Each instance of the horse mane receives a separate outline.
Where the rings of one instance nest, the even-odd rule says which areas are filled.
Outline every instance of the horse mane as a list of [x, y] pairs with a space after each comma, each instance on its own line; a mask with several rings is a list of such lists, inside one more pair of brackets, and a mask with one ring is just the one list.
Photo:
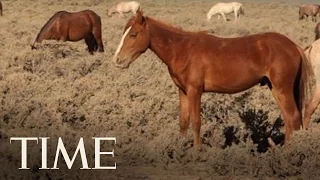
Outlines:
[[48, 28], [58, 16], [59, 15], [62, 13], [64, 13], [67, 11], [59, 11], [55, 13], [47, 22], [41, 29], [39, 33], [38, 33], [36, 38], [36, 42], [39, 40], [40, 36], [42, 33], [43, 32], [45, 32]]
[[151, 23], [161, 27], [172, 32], [178, 33], [180, 34], [191, 33], [195, 33], [193, 32], [189, 32], [184, 30], [179, 26], [177, 26], [177, 27], [163, 21], [152, 19], [154, 18], [149, 17], [145, 17], [146, 20], [150, 20], [148, 21], [151, 22]]
[[[177, 27], [163, 21], [153, 19], [153, 18], [146, 16], [144, 17], [146, 21], [150, 22], [150, 23], [172, 32], [184, 35], [188, 35], [203, 34], [208, 34], [209, 32], [208, 30], [200, 31], [188, 31], [184, 30], [179, 26]], [[129, 27], [133, 25], [135, 21], [135, 17], [131, 17], [133, 18], [130, 18], [125, 28], [125, 30]], [[210, 33], [213, 33], [213, 31], [211, 30], [212, 32]]]

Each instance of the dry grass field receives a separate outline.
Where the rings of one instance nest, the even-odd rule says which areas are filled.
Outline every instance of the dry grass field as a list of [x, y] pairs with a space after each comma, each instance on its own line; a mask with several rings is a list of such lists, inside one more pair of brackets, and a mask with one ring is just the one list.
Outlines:
[[[178, 112], [178, 90], [171, 80], [166, 67], [151, 51], [147, 51], [128, 69], [119, 69], [110, 61], [121, 38], [124, 25], [132, 14], [127, 14], [125, 20], [116, 16], [109, 18], [105, 12], [115, 1], [65, 0], [3, 0], [4, 15], [0, 20], [0, 179], [167, 179], [317, 179], [320, 175], [320, 125], [318, 124], [320, 112], [315, 113], [310, 130], [295, 133], [293, 140], [284, 147], [278, 147], [274, 151], [268, 150], [267, 138], [271, 137], [277, 144], [282, 141], [284, 131], [280, 111], [267, 87], [256, 86], [245, 92], [232, 95], [208, 93], [202, 96], [202, 122], [201, 135], [204, 151], [198, 154], [192, 147], [192, 132], [190, 127], [187, 138], [183, 139], [179, 138]], [[191, 31], [213, 29], [217, 36], [229, 37], [242, 36], [270, 31], [282, 33], [303, 47], [313, 42], [314, 37], [313, 30], [315, 23], [308, 21], [298, 21], [298, 1], [273, 2], [265, 1], [243, 1], [245, 12], [238, 23], [233, 23], [233, 15], [227, 17], [232, 20], [225, 23], [216, 17], [210, 22], [206, 22], [206, 13], [216, 1], [200, 0], [173, 1], [165, 0], [140, 0], [145, 14]], [[45, 41], [38, 50], [31, 50], [30, 45], [43, 25], [55, 12], [60, 10], [79, 11], [84, 9], [91, 9], [101, 16], [103, 25], [102, 30], [105, 52], [91, 55], [87, 52], [84, 41], [68, 42]], [[68, 170], [60, 155], [60, 170], [38, 170], [41, 165], [41, 145], [32, 142], [28, 146], [28, 165], [31, 170], [17, 170], [20, 166], [20, 142], [9, 143], [9, 137], [49, 137], [48, 166], [52, 167], [54, 159], [57, 138], [62, 137], [69, 154], [73, 154], [80, 137], [84, 137], [90, 167], [94, 166], [92, 137], [104, 137], [114, 135], [117, 139], [116, 145], [105, 143], [101, 146], [103, 150], [115, 149], [115, 158], [101, 158], [104, 165], [117, 162], [117, 170], [79, 170], [81, 162], [78, 156], [72, 170]]]

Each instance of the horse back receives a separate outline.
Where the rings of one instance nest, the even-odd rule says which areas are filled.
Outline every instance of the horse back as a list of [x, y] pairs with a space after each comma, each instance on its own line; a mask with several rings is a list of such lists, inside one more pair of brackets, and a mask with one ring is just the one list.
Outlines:
[[[229, 81], [233, 82], [232, 86], [233, 92], [238, 92], [251, 87], [260, 81], [263, 77], [268, 76], [272, 73], [276, 73], [271, 70], [287, 69], [294, 69], [299, 66], [301, 59], [301, 55], [295, 43], [288, 38], [278, 33], [263, 33], [265, 34], [260, 34], [242, 37], [232, 38], [211, 38], [213, 40], [208, 40], [208, 43], [202, 47], [203, 51], [201, 53], [200, 49], [191, 50], [195, 55], [197, 50], [199, 53], [195, 56], [192, 57], [194, 62], [189, 65], [191, 67], [198, 63], [198, 57], [202, 57], [202, 64], [204, 64], [204, 77], [208, 77], [206, 80], [206, 87], [205, 89], [209, 91], [214, 90], [216, 85], [222, 85], [224, 82]], [[226, 76], [226, 72], [233, 72], [227, 75]], [[225, 89], [225, 91], [229, 91], [231, 89]], [[232, 81], [232, 79], [237, 79], [236, 81]], [[202, 56], [207, 52], [206, 56]]]
[[60, 15], [59, 20], [60, 22], [61, 20], [61, 24], [65, 24], [69, 26], [69, 28], [86, 28], [83, 26], [87, 26], [91, 28], [95, 26], [101, 26], [101, 20], [100, 16], [95, 13], [94, 11], [90, 10], [82, 10], [84, 11], [76, 12], [72, 13], [68, 12]]
[[[237, 63], [241, 58], [241, 62], [263, 64], [267, 62], [272, 63], [276, 59], [283, 58], [282, 62], [289, 63], [291, 62], [291, 59], [285, 56], [289, 55], [293, 57], [298, 56], [300, 54], [295, 43], [285, 36], [278, 33], [263, 33], [259, 34], [241, 37], [231, 38], [222, 38], [214, 36], [215, 35], [201, 34], [197, 35], [198, 38], [195, 38], [194, 42], [190, 42], [190, 47], [193, 47], [195, 43], [199, 44], [198, 48], [192, 48], [191, 52], [192, 51], [197, 52], [202, 52], [202, 54], [206, 54], [204, 59], [213, 59], [209, 57], [219, 57], [214, 61], [221, 61], [218, 63], [233, 63], [231, 62]], [[233, 56], [237, 54], [238, 57]]]
[[67, 24], [64, 26], [68, 27], [68, 35], [70, 39], [68, 40], [73, 41], [77, 41], [86, 37], [88, 35], [86, 34], [91, 34], [95, 31], [96, 32], [100, 32], [101, 30], [101, 18], [94, 12], [90, 10], [85, 10], [80, 12], [72, 13], [68, 16], [70, 17], [65, 17], [64, 23]]

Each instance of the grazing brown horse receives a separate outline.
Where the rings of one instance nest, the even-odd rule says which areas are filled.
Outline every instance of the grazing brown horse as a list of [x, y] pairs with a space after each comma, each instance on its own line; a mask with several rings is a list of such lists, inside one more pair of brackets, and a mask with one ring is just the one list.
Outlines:
[[307, 20], [308, 16], [312, 16], [312, 21], [316, 22], [316, 17], [319, 12], [319, 7], [320, 9], [319, 5], [313, 4], [304, 4], [299, 7], [299, 20], [301, 20], [305, 18], [305, 16]]
[[3, 7], [1, 1], [0, 2], [0, 15], [3, 16]]
[[125, 27], [124, 33], [116, 52], [113, 60], [119, 68], [128, 68], [130, 64], [149, 48], [167, 65], [170, 74], [174, 82], [179, 89], [180, 105], [180, 132], [184, 136], [191, 120], [194, 134], [194, 145], [200, 148], [200, 130], [201, 122], [200, 117], [201, 97], [203, 92], [212, 92], [233, 94], [246, 90], [259, 83], [268, 85], [272, 92], [275, 99], [281, 110], [285, 123], [285, 141], [289, 140], [294, 130], [299, 130], [302, 125], [302, 109], [307, 96], [309, 80], [312, 69], [305, 56], [303, 50], [285, 36], [277, 33], [267, 33], [235, 38], [222, 38], [204, 33], [191, 32], [187, 32], [158, 21], [148, 17], [144, 17], [139, 10], [137, 15], [129, 20]]
[[31, 45], [32, 49], [35, 49], [35, 43], [40, 43], [44, 40], [50, 40], [55, 39], [53, 40], [70, 41], [78, 41], [84, 39], [88, 47], [88, 50], [91, 54], [95, 51], [104, 52], [101, 29], [101, 18], [94, 12], [90, 10], [86, 10], [78, 12], [72, 13], [64, 11], [61, 11], [54, 14], [50, 19], [42, 28], [38, 34], [33, 45]]

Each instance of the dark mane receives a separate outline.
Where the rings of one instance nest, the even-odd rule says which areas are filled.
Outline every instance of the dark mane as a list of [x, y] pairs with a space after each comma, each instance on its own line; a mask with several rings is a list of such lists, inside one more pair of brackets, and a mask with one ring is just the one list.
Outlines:
[[56, 19], [56, 17], [62, 13], [66, 13], [66, 11], [59, 11], [53, 15], [48, 21], [41, 29], [36, 38], [36, 41], [38, 41], [40, 36], [42, 33], [43, 31], [44, 33], [49, 26], [50, 24], [51, 26], [52, 22]]

